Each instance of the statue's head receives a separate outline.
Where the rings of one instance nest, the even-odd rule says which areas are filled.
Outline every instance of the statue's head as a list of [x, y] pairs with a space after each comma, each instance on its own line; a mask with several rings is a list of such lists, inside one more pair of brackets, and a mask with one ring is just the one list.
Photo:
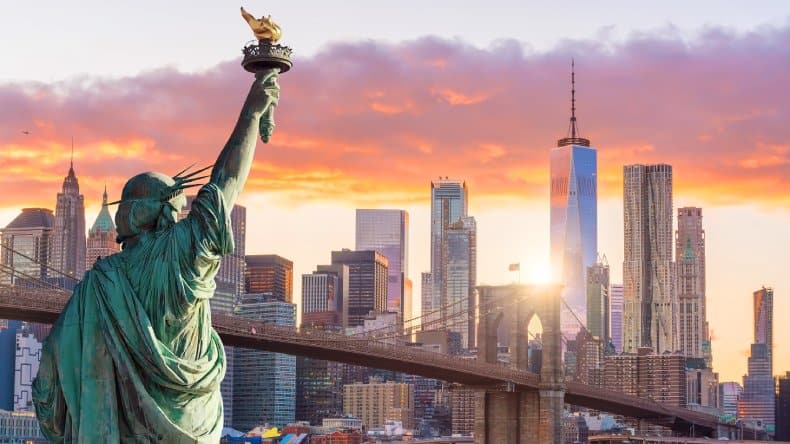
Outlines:
[[145, 172], [137, 175], [128, 180], [123, 189], [115, 219], [117, 230], [117, 242], [122, 243], [126, 240], [145, 231], [158, 231], [166, 228], [175, 223], [178, 213], [186, 203], [183, 193], [173, 193], [173, 186], [177, 182], [167, 175], [155, 172]]
[[137, 175], [128, 180], [123, 189], [121, 199], [107, 205], [120, 204], [115, 216], [117, 235], [116, 242], [122, 243], [146, 231], [154, 232], [166, 229], [175, 223], [179, 212], [186, 204], [186, 199], [183, 193], [183, 189], [200, 185], [191, 182], [207, 177], [194, 177], [209, 167], [181, 176], [186, 170], [173, 177], [157, 172], [146, 172]]

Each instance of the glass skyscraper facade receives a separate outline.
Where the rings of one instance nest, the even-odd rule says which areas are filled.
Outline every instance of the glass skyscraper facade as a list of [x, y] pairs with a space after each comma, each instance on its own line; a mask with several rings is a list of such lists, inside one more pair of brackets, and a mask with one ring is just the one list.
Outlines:
[[474, 346], [476, 342], [475, 294], [476, 278], [476, 223], [474, 217], [462, 217], [448, 228], [446, 234], [446, 266], [445, 270], [446, 282], [445, 286], [446, 292], [446, 307], [444, 316], [448, 318], [446, 325], [449, 331], [457, 333], [460, 337], [461, 348], [466, 349]]
[[406, 290], [408, 277], [408, 227], [409, 219], [408, 214], [405, 210], [389, 209], [356, 209], [356, 244], [355, 249], [359, 251], [368, 250], [375, 250], [387, 257], [388, 263], [387, 294], [387, 311], [399, 313], [403, 319], [411, 319], [411, 307], [410, 294]]
[[611, 340], [617, 354], [623, 353], [623, 284], [611, 284], [610, 289], [610, 295], [609, 300], [610, 304], [609, 313], [609, 323]]
[[609, 309], [610, 303], [609, 304], [610, 278], [609, 266], [604, 256], [595, 264], [587, 269], [587, 330], [594, 336], [600, 338], [604, 345], [610, 343]]
[[[40, 208], [26, 208], [2, 230], [0, 260], [4, 270], [0, 275], [0, 285], [17, 285], [20, 281], [44, 279], [53, 275], [49, 269], [51, 262], [52, 233], [54, 224], [54, 217], [51, 210]], [[7, 271], [13, 268], [13, 272]]]
[[[233, 428], [245, 432], [259, 425], [267, 424], [281, 428], [295, 420], [296, 378], [296, 356], [257, 350], [235, 348], [233, 404]], [[273, 299], [270, 295], [256, 294], [245, 294], [235, 309], [235, 315], [247, 318], [284, 326], [295, 326], [296, 318], [295, 305], [284, 301]]]
[[[423, 281], [428, 277], [430, 286], [423, 282], [422, 321], [425, 325], [440, 318], [444, 326], [461, 335], [461, 347], [466, 348], [474, 345], [475, 339], [474, 329], [475, 321], [474, 317], [476, 274], [476, 223], [474, 218], [468, 216], [468, 189], [465, 182], [447, 178], [431, 181], [431, 274], [423, 274]], [[442, 327], [432, 323], [431, 328]], [[434, 313], [429, 316], [424, 316], [428, 313]]]
[[743, 391], [738, 402], [738, 419], [746, 419], [761, 420], [770, 431], [775, 425], [775, 382], [773, 374], [772, 350], [773, 346], [773, 289], [764, 287], [753, 293], [754, 313], [754, 342], [751, 346], [751, 354], [748, 360], [748, 372], [743, 379]]
[[[563, 297], [568, 305], [582, 321], [586, 320], [586, 269], [596, 263], [597, 253], [597, 152], [585, 138], [561, 139], [556, 147], [551, 150], [550, 217], [550, 232], [552, 276], [564, 285]], [[561, 328], [566, 337], [574, 337], [580, 328], [574, 317], [563, 304], [561, 318]]]

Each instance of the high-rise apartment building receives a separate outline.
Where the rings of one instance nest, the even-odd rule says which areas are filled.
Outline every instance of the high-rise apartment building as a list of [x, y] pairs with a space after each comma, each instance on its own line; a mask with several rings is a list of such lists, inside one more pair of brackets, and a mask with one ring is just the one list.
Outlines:
[[684, 207], [678, 209], [678, 228], [676, 232], [675, 247], [675, 256], [677, 279], [678, 318], [679, 322], [679, 342], [680, 350], [687, 358], [704, 358], [707, 365], [711, 365], [711, 347], [706, 314], [705, 275], [705, 233], [702, 227], [702, 209], [694, 207]]
[[[296, 358], [289, 355], [258, 350], [235, 348], [233, 404], [233, 428], [245, 431], [267, 423], [281, 428], [295, 420], [296, 376]], [[237, 316], [283, 326], [295, 326], [296, 318], [295, 305], [275, 298], [268, 294], [244, 294], [235, 310]]]
[[638, 354], [624, 354], [616, 356], [607, 356], [604, 361], [604, 384], [605, 388], [635, 396], [651, 399], [659, 403], [671, 406], [686, 407], [687, 381], [684, 356], [677, 354], [654, 354], [650, 348], [641, 348]]
[[52, 256], [51, 264], [54, 269], [74, 278], [81, 279], [84, 273], [86, 264], [86, 236], [85, 223], [84, 196], [80, 194], [78, 181], [75, 175], [72, 162], [62, 187], [62, 192], [58, 193], [56, 205], [53, 231]]
[[315, 272], [311, 274], [302, 274], [302, 325], [308, 327], [333, 327], [342, 325], [342, 311], [337, 309], [343, 305], [338, 302], [338, 296], [341, 292], [339, 286], [339, 280], [337, 275], [329, 273]]
[[394, 209], [356, 209], [356, 242], [355, 247], [356, 251], [371, 250], [378, 251], [387, 257], [388, 263], [387, 294], [387, 311], [395, 312], [401, 315], [401, 319], [411, 319], [411, 294], [407, 291], [408, 271], [408, 234], [409, 216], [407, 211]]
[[274, 299], [290, 303], [293, 303], [293, 262], [287, 259], [277, 255], [247, 255], [245, 258], [246, 265], [245, 270], [245, 293], [252, 294], [262, 294]]
[[356, 327], [364, 324], [364, 320], [371, 312], [378, 313], [386, 311], [387, 279], [388, 260], [385, 256], [375, 250], [361, 251], [342, 250], [331, 252], [332, 265], [346, 265], [348, 269], [348, 292], [344, 302], [343, 310], [347, 320], [345, 327]]
[[743, 391], [738, 402], [738, 419], [745, 419], [760, 420], [768, 427], [775, 427], [775, 383], [773, 373], [773, 362], [772, 358], [773, 338], [773, 289], [764, 287], [753, 293], [754, 321], [754, 342], [751, 346], [751, 353], [748, 359], [748, 373], [743, 378]]
[[609, 313], [610, 303], [609, 299], [610, 285], [610, 278], [609, 267], [605, 256], [597, 260], [595, 264], [587, 268], [586, 276], [587, 282], [586, 294], [587, 304], [587, 330], [594, 336], [599, 338], [605, 346], [610, 342], [610, 320]]
[[[422, 314], [434, 313], [430, 316], [424, 316], [423, 321], [425, 323], [441, 319], [443, 324], [461, 334], [463, 348], [474, 345], [474, 322], [470, 322], [470, 312], [472, 317], [475, 304], [473, 290], [476, 283], [476, 225], [474, 218], [468, 217], [468, 189], [465, 182], [446, 178], [431, 182], [431, 284], [423, 288]], [[440, 326], [432, 325], [432, 329]], [[430, 295], [425, 292], [430, 289]]]
[[86, 243], [86, 270], [91, 269], [96, 261], [101, 258], [120, 252], [120, 245], [116, 242], [117, 232], [113, 219], [109, 212], [107, 204], [108, 198], [106, 188], [102, 197], [102, 206], [100, 211], [89, 231]]
[[387, 420], [402, 421], [403, 427], [407, 429], [413, 428], [414, 390], [412, 385], [390, 381], [385, 382], [376, 378], [370, 378], [369, 383], [361, 383], [349, 384], [344, 387], [343, 406], [344, 413], [360, 418], [367, 429], [382, 428]]
[[[561, 326], [563, 333], [568, 337], [573, 337], [580, 330], [576, 317], [586, 322], [586, 269], [596, 263], [597, 251], [597, 152], [588, 139], [582, 138], [577, 127], [575, 112], [575, 74], [572, 69], [572, 91], [571, 114], [567, 136], [559, 140], [550, 153], [550, 234], [552, 276], [563, 285], [563, 297], [567, 305], [563, 304], [561, 316]], [[568, 306], [577, 315], [575, 316], [569, 311]]]
[[3, 266], [0, 275], [0, 285], [16, 285], [22, 282], [33, 280], [44, 279], [51, 275], [49, 268], [51, 264], [52, 231], [54, 224], [54, 217], [51, 210], [40, 208], [26, 208], [2, 230], [0, 252], [0, 262]]
[[673, 236], [672, 229], [672, 166], [664, 164], [651, 165], [624, 165], [624, 260], [623, 267], [624, 289], [623, 330], [623, 351], [631, 353], [635, 352], [641, 347], [649, 347], [659, 354], [678, 351], [677, 301], [674, 292], [674, 267], [672, 259]]
[[790, 372], [786, 372], [786, 376], [779, 377], [777, 385], [778, 389], [776, 401], [776, 424], [775, 441], [790, 441]]
[[610, 284], [610, 295], [609, 299], [610, 303], [609, 312], [609, 324], [611, 340], [616, 353], [619, 354], [623, 352], [623, 284]]

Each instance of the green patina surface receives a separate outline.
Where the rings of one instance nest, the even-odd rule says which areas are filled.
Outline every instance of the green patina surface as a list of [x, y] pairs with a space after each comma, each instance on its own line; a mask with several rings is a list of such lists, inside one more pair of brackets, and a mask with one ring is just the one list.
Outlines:
[[175, 215], [185, 201], [183, 195], [171, 193], [177, 181], [153, 172], [140, 175], [127, 182], [115, 220], [124, 248], [122, 252], [99, 260], [78, 285], [44, 345], [39, 372], [33, 386], [37, 417], [46, 436], [54, 442], [81, 443], [217, 443], [224, 423], [220, 384], [225, 372], [225, 350], [211, 324], [209, 301], [215, 290], [214, 280], [222, 256], [233, 251], [229, 212], [249, 173], [258, 133], [267, 142], [274, 125], [272, 116], [279, 97], [276, 69], [257, 74], [234, 131], [214, 166], [209, 183], [201, 188], [186, 219], [175, 223]]

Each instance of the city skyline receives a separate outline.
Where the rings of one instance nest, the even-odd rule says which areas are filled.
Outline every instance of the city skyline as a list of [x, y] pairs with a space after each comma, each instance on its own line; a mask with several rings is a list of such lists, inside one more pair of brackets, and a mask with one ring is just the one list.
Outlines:
[[[308, 273], [332, 251], [353, 246], [353, 209], [371, 204], [407, 210], [411, 214], [410, 277], [414, 283], [415, 307], [419, 307], [419, 272], [427, 269], [427, 181], [439, 174], [466, 179], [475, 193], [471, 205], [478, 224], [479, 283], [508, 283], [507, 263], [521, 262], [525, 281], [537, 278], [548, 257], [548, 215], [546, 211], [548, 162], [544, 147], [551, 143], [567, 113], [565, 71], [574, 49], [566, 47], [535, 54], [508, 55], [505, 48], [474, 49], [442, 39], [395, 44], [369, 44], [383, 49], [389, 57], [408, 57], [419, 66], [395, 80], [385, 75], [361, 86], [370, 95], [352, 103], [361, 115], [384, 118], [371, 127], [397, 143], [383, 144], [361, 131], [356, 117], [329, 117], [314, 133], [293, 121], [311, 105], [284, 102], [277, 123], [283, 131], [259, 154], [243, 204], [249, 208], [250, 227], [265, 227], [269, 235], [247, 233], [249, 252], [278, 254], [295, 260], [294, 275]], [[612, 263], [612, 282], [621, 282], [622, 226], [617, 209], [622, 189], [616, 174], [625, 162], [665, 162], [675, 166], [675, 207], [696, 206], [706, 208], [708, 317], [714, 337], [714, 366], [724, 380], [738, 381], [745, 371], [751, 326], [728, 324], [727, 314], [749, 310], [751, 290], [765, 283], [777, 289], [776, 313], [782, 313], [782, 298], [790, 284], [781, 271], [790, 238], [781, 230], [789, 221], [787, 184], [787, 133], [777, 124], [786, 113], [782, 91], [772, 100], [758, 88], [746, 95], [737, 82], [760, 74], [765, 84], [787, 75], [787, 68], [767, 60], [784, 58], [790, 33], [782, 27], [765, 30], [754, 29], [750, 38], [725, 33], [685, 46], [650, 35], [617, 48], [612, 56], [599, 51], [577, 59], [577, 70], [585, 75], [585, 132], [600, 145], [599, 249]], [[105, 179], [112, 200], [119, 195], [122, 182], [136, 172], [157, 168], [172, 149], [178, 162], [210, 161], [208, 154], [219, 145], [230, 120], [205, 111], [191, 118], [190, 135], [173, 115], [159, 116], [177, 132], [174, 138], [152, 130], [138, 114], [147, 101], [137, 102], [124, 95], [97, 97], [102, 109], [118, 109], [116, 117], [130, 119], [122, 132], [113, 132], [93, 107], [79, 101], [80, 85], [61, 83], [64, 106], [49, 101], [58, 85], [38, 85], [41, 93], [34, 101], [18, 83], [1, 84], [0, 93], [27, 111], [3, 119], [0, 134], [6, 191], [0, 199], [0, 226], [5, 226], [25, 207], [53, 207], [52, 198], [67, 166], [70, 133], [75, 133], [75, 161], [86, 200], [86, 220], [94, 220]], [[94, 86], [102, 90], [139, 87], [178, 106], [179, 99], [195, 100], [188, 88], [207, 87], [206, 103], [215, 103], [219, 112], [236, 105], [220, 98], [241, 74], [236, 61], [218, 65], [211, 73], [177, 73], [167, 70], [119, 79], [105, 79]], [[488, 60], [505, 67], [515, 58], [515, 77], [503, 83], [506, 93], [531, 94], [535, 84], [548, 90], [529, 105], [515, 108], [497, 92], [483, 89], [468, 66]], [[644, 75], [623, 85], [623, 95], [635, 93], [633, 108], [650, 109], [650, 122], [635, 122], [601, 103], [612, 91], [612, 78], [596, 62], [596, 57], [612, 68], [627, 66]], [[321, 62], [353, 50], [361, 53], [360, 67], [369, 68], [365, 44], [349, 44], [303, 58], [299, 69], [282, 86], [296, 97], [321, 92], [305, 85], [318, 73]], [[697, 76], [700, 64], [667, 74], [667, 84], [643, 70], [649, 67], [659, 68], [660, 43], [667, 43], [670, 55], [690, 55], [725, 75], [720, 84]], [[750, 45], [770, 51], [751, 68], [720, 68], [716, 57], [739, 56], [726, 48]], [[441, 139], [433, 139], [416, 127], [408, 141], [379, 126], [391, 122], [401, 129], [414, 123], [409, 114], [418, 110], [429, 117]], [[469, 117], [487, 113], [489, 103], [508, 106], [526, 127], [515, 126], [505, 116], [498, 122], [469, 124]], [[376, 157], [366, 153], [390, 153], [399, 143], [413, 150], [393, 160], [400, 182], [371, 163]], [[415, 103], [393, 102], [390, 93], [374, 94], [383, 84], [396, 86], [415, 81]], [[683, 101], [684, 82], [703, 88], [712, 108], [725, 106], [720, 114]], [[416, 80], [421, 70], [442, 76], [438, 66], [417, 63], [421, 60], [445, 60], [445, 90]], [[432, 117], [443, 112], [459, 122], [449, 130], [467, 126], [468, 141], [451, 135], [446, 123]], [[790, 367], [790, 353], [779, 345], [775, 351], [776, 372]], [[470, 160], [438, 163], [432, 159], [445, 159], [451, 146]], [[288, 155], [296, 153], [302, 162], [305, 152], [318, 156], [302, 169]], [[682, 90], [661, 97], [645, 85]], [[312, 233], [299, 237], [311, 229], [332, 237], [313, 244]], [[759, 245], [768, 251], [755, 261], [747, 252]], [[171, 92], [172, 80], [185, 81], [187, 91]], [[317, 230], [311, 222], [321, 213], [329, 222]], [[354, 138], [339, 138], [329, 127], [347, 130]], [[288, 244], [302, 238], [315, 253]], [[709, 165], [695, 165], [715, 152], [721, 156]], [[777, 338], [787, 337], [788, 331], [777, 321]], [[647, 48], [643, 61], [633, 53], [641, 45]], [[362, 167], [383, 176], [375, 183]], [[678, 148], [663, 133], [674, 133]], [[338, 167], [338, 162], [349, 159], [348, 169]], [[72, 110], [74, 117], [62, 118], [61, 112]], [[546, 113], [546, 122], [534, 113], [539, 110]], [[369, 191], [348, 195], [348, 189]], [[552, 72], [557, 81], [543, 77]], [[432, 100], [446, 107], [429, 106]], [[513, 136], [493, 137], [494, 132]]]

